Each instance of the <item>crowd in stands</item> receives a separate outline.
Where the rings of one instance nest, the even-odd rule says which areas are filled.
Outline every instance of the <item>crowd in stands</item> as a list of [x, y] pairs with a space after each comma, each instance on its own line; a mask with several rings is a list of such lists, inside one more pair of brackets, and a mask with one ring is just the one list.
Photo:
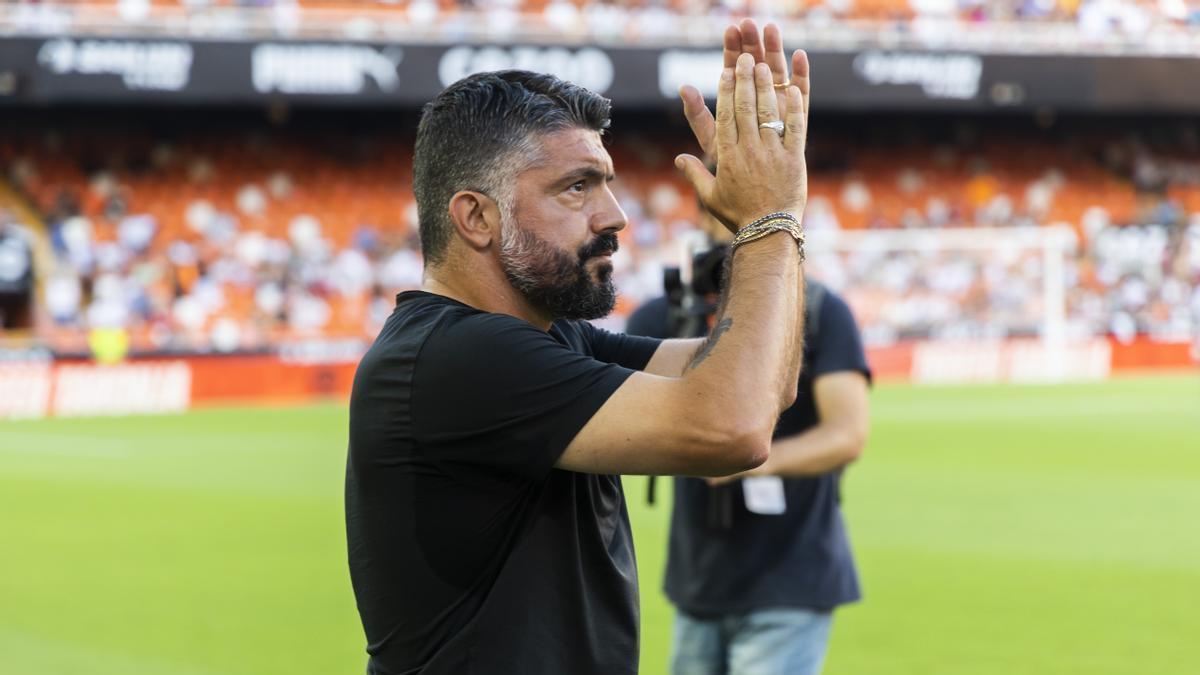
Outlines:
[[[1070, 228], [1063, 272], [1066, 337], [1112, 334], [1126, 341], [1139, 334], [1182, 341], [1200, 336], [1200, 141], [1190, 128], [1164, 129], [1158, 139], [1081, 134], [1054, 140], [1000, 134], [977, 137], [978, 128], [966, 126], [953, 141], [936, 145], [932, 151], [881, 147], [874, 153], [865, 148], [839, 156], [834, 174], [815, 178], [813, 191], [837, 196], [830, 227], [934, 231], [948, 227], [990, 227], [1024, 229], [1060, 223]], [[878, 343], [906, 337], [987, 338], [1038, 334], [1045, 329], [1046, 256], [1039, 241], [1015, 239], [992, 247], [900, 249], [866, 246], [815, 259], [811, 270], [844, 290], [863, 317], [868, 335]], [[826, 211], [818, 195], [809, 218]]]
[[[260, 34], [388, 39], [422, 34], [448, 41], [548, 37], [555, 41], [719, 44], [721, 32], [730, 20], [750, 16], [785, 22], [788, 34], [804, 39], [806, 46], [819, 47], [826, 38], [842, 45], [887, 41], [946, 46], [965, 35], [992, 49], [1035, 41], [1044, 48], [1096, 47], [1116, 39], [1124, 48], [1164, 46], [1174, 38], [1200, 35], [1200, 0], [57, 0], [0, 0], [0, 31], [47, 32], [130, 29], [181, 34], [235, 37]], [[1021, 30], [1008, 30], [1014, 21], [1023, 24]]]
[[[1046, 296], [1047, 259], [1043, 247], [1030, 241], [1000, 242], [992, 249], [858, 247], [852, 250], [816, 251], [808, 272], [837, 288], [850, 299], [861, 321], [869, 344], [884, 345], [905, 339], [978, 340], [1041, 336], [1047, 333]], [[1104, 226], [1079, 250], [1066, 249], [1061, 279], [1064, 301], [1059, 335], [1071, 342], [1109, 334], [1126, 343], [1141, 335], [1164, 341], [1188, 341], [1200, 338], [1200, 280], [1196, 277], [1200, 258], [1200, 226], [1200, 222], [1181, 227], [1156, 225]]]
[[[59, 351], [85, 352], [90, 329], [127, 329], [135, 349], [145, 351], [263, 350], [284, 342], [317, 339], [369, 340], [390, 312], [395, 291], [419, 286], [422, 267], [411, 187], [411, 139], [382, 133], [311, 134], [264, 130], [208, 131], [169, 139], [142, 132], [109, 133], [0, 131], [0, 171], [44, 221], [53, 265], [39, 270], [40, 293], [35, 314], [38, 337]], [[1080, 134], [1055, 143], [1017, 133], [981, 135], [968, 124], [940, 138], [914, 137], [894, 128], [886, 140], [831, 132], [814, 141], [810, 151], [811, 195], [805, 225], [812, 231], [912, 230], [932, 233], [963, 228], [1001, 228], [1016, 231], [1065, 223], [1074, 244], [1064, 257], [1067, 330], [1071, 336], [1106, 335], [1187, 339], [1200, 334], [1200, 138], [1185, 124], [1157, 138]], [[917, 337], [966, 338], [1036, 335], [1043, 327], [1045, 258], [1039, 243], [973, 247], [898, 247], [868, 243], [814, 250], [809, 270], [851, 298], [872, 344]], [[678, 240], [693, 229], [698, 206], [670, 163], [675, 152], [688, 149], [687, 137], [631, 132], [610, 142], [619, 176], [615, 189], [630, 221], [614, 263], [622, 298], [609, 326], [617, 329], [636, 304], [661, 292], [663, 267], [680, 260]]]

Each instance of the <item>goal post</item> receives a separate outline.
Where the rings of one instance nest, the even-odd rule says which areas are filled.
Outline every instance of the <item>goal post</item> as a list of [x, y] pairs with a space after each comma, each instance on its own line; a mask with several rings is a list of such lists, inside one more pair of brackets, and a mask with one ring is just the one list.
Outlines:
[[1109, 367], [1109, 343], [1070, 321], [1069, 292], [1077, 273], [1078, 239], [1073, 229], [1064, 225], [1038, 227], [866, 230], [824, 230], [809, 232], [807, 273], [844, 296], [855, 310], [868, 346], [913, 345], [912, 379], [930, 382], [1009, 381], [1046, 382], [1106, 378]]

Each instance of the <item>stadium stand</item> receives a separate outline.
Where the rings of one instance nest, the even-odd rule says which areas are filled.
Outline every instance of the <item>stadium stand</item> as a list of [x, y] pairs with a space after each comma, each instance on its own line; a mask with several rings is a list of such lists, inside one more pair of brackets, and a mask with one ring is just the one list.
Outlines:
[[812, 47], [848, 47], [874, 44], [1005, 51], [1081, 51], [1194, 54], [1200, 37], [1200, 2], [1193, 0], [356, 0], [9, 0], [0, 4], [0, 25], [14, 34], [143, 32], [149, 34], [234, 37], [318, 37], [357, 40], [423, 37], [450, 42], [515, 39], [549, 39], [555, 42], [615, 44], [717, 43], [728, 20], [748, 16], [769, 17], [785, 24], [785, 33]]
[[[390, 310], [393, 292], [419, 285], [421, 269], [410, 184], [411, 136], [374, 129], [312, 133], [260, 125], [250, 130], [209, 129], [184, 135], [58, 125], [53, 132], [34, 121], [0, 133], [0, 165], [31, 231], [39, 233], [48, 256], [33, 317], [38, 337], [62, 353], [86, 353], [90, 329], [127, 329], [135, 352], [257, 351], [284, 342], [308, 339], [370, 339]], [[1065, 223], [1079, 245], [1067, 261], [1067, 321], [1072, 336], [1189, 338], [1200, 325], [1200, 142], [1188, 123], [1160, 124], [1154, 134], [1114, 134], [1095, 124], [1052, 136], [1004, 126], [981, 134], [984, 122], [961, 122], [947, 130], [934, 123], [881, 123], [864, 135], [854, 121], [834, 125], [814, 139], [808, 228], [812, 231], [1030, 227]], [[816, 257], [812, 269], [849, 295], [861, 314], [867, 339], [883, 344], [909, 338], [996, 338], [1037, 334], [1041, 298], [1038, 249], [977, 254], [954, 251], [845, 251], [835, 265]], [[683, 131], [666, 136], [636, 129], [616, 135], [610, 146], [620, 175], [616, 190], [631, 221], [615, 263], [622, 297], [615, 326], [639, 301], [661, 292], [662, 267], [677, 258], [677, 236], [693, 227], [697, 205], [671, 166], [672, 155], [690, 147]]]

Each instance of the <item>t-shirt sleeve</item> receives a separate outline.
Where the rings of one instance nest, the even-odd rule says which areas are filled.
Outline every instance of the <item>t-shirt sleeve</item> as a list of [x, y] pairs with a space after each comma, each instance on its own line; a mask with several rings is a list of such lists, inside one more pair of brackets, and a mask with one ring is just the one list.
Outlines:
[[546, 333], [517, 318], [493, 314], [480, 314], [442, 322], [428, 337], [415, 363], [412, 409], [415, 440], [426, 459], [452, 474], [478, 471], [537, 479], [547, 474], [575, 436], [634, 370], [602, 362], [570, 349]]
[[580, 326], [590, 345], [596, 359], [603, 362], [616, 364], [634, 370], [643, 370], [649, 362], [660, 345], [662, 340], [648, 337], [614, 333], [598, 328], [587, 322], [580, 322]]
[[822, 302], [814, 361], [808, 367], [809, 374], [814, 379], [826, 374], [848, 371], [857, 371], [863, 373], [870, 381], [872, 374], [866, 359], [860, 333], [850, 308], [844, 300], [830, 292]]

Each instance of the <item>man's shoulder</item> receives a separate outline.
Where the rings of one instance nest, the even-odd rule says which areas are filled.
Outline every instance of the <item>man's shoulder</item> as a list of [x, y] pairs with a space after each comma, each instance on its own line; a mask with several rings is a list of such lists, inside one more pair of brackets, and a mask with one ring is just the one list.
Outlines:
[[807, 318], [805, 353], [806, 357], [805, 374], [809, 378], [840, 371], [861, 371], [870, 381], [871, 373], [863, 346], [860, 328], [847, 301], [828, 287], [820, 286], [820, 307], [813, 307]]
[[648, 312], [661, 311], [665, 311], [668, 306], [668, 298], [664, 295], [659, 295], [643, 302], [634, 313], [644, 311]]
[[827, 286], [815, 281], [810, 281], [807, 286], [806, 295], [806, 302], [810, 304], [808, 321], [811, 325], [813, 335], [829, 332], [837, 334], [843, 333], [848, 330], [857, 330], [857, 325], [848, 302], [839, 294]]
[[522, 319], [506, 314], [487, 312], [441, 296], [425, 294], [414, 298], [401, 298], [396, 311], [382, 330], [372, 350], [382, 355], [390, 355], [412, 363], [416, 373], [435, 378], [467, 376], [481, 372], [506, 372], [514, 368], [525, 368], [563, 346], [548, 333]]
[[536, 328], [524, 321], [508, 315], [486, 312], [447, 297], [423, 292], [406, 292], [399, 295], [396, 308], [387, 321], [376, 341], [376, 347], [392, 348], [424, 343], [432, 339], [441, 342], [460, 343], [487, 340], [496, 345], [497, 339], [513, 332], [526, 335], [538, 332]]
[[823, 295], [822, 304], [823, 308], [825, 303], [830, 303], [831, 308], [849, 310], [849, 305], [843, 296], [829, 287], [819, 282], [812, 282], [812, 284], [819, 289], [819, 292]]
[[667, 319], [669, 307], [666, 296], [658, 296], [643, 303], [631, 314], [627, 323], [626, 332], [632, 335], [661, 338], [669, 337], [667, 333]]

